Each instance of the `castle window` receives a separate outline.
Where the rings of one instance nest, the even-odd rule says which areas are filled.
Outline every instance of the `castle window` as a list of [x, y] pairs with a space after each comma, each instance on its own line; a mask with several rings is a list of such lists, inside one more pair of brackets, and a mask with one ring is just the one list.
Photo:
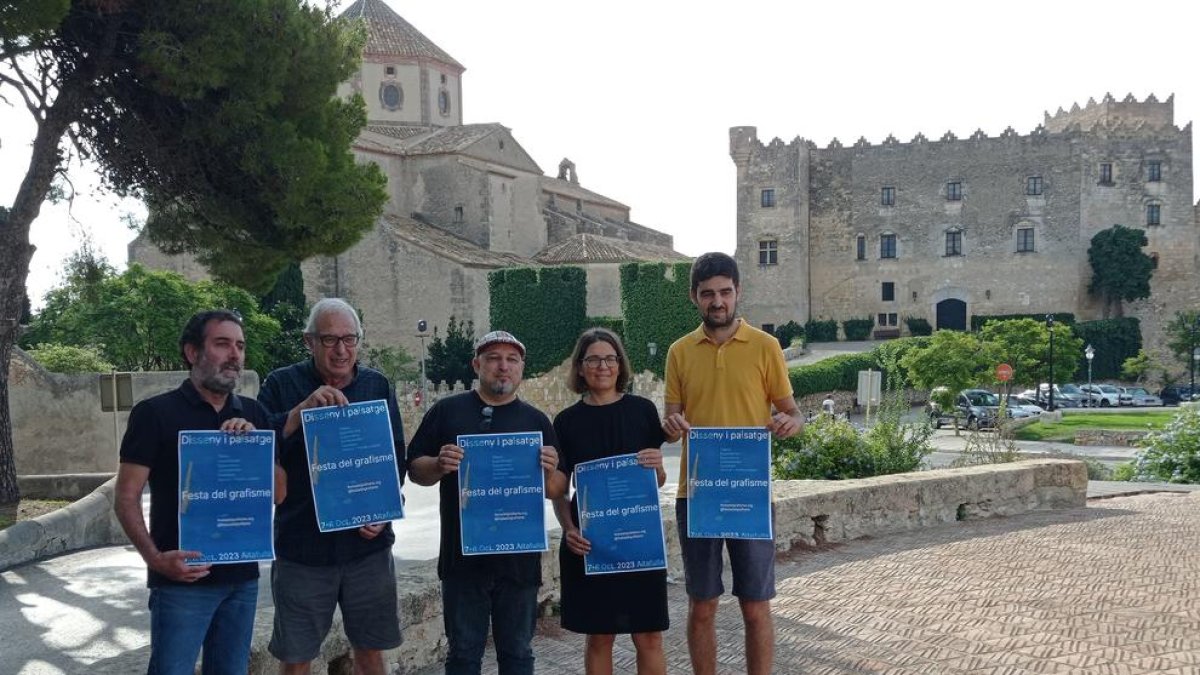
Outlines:
[[1027, 178], [1026, 194], [1032, 196], [1043, 195], [1043, 182], [1041, 176], [1031, 176]]
[[957, 181], [953, 182], [948, 182], [946, 188], [947, 200], [952, 201], [960, 201], [962, 198], [962, 183]]
[[883, 234], [880, 238], [880, 258], [897, 258], [896, 238], [896, 234]]
[[1161, 161], [1151, 161], [1147, 163], [1147, 182], [1159, 182], [1162, 180], [1161, 171]]
[[879, 327], [893, 327], [897, 325], [898, 318], [896, 313], [878, 313], [876, 322]]
[[379, 99], [381, 104], [386, 110], [395, 111], [402, 108], [404, 96], [403, 91], [399, 84], [395, 82], [389, 81], [381, 84], [379, 92]]
[[775, 189], [763, 189], [761, 192], [761, 196], [760, 203], [762, 208], [770, 208], [775, 206]]
[[1019, 228], [1017, 231], [1017, 252], [1031, 252], [1035, 251], [1034, 228]]
[[759, 265], [778, 265], [778, 259], [777, 240], [773, 239], [765, 239], [759, 241]]
[[1113, 185], [1113, 166], [1111, 162], [1100, 163], [1100, 184], [1105, 185]]
[[958, 256], [962, 255], [962, 234], [961, 230], [950, 230], [945, 233], [945, 256]]
[[1146, 208], [1146, 224], [1149, 226], [1161, 225], [1161, 206], [1158, 204], [1148, 204]]
[[771, 323], [765, 323], [761, 325], [761, 330], [769, 334], [774, 335], [775, 333], [775, 325]]
[[443, 116], [449, 116], [451, 109], [451, 101], [449, 92], [447, 90], [443, 89], [438, 92], [438, 105], [439, 113]]
[[447, 76], [443, 73], [444, 74], [440, 74], [440, 83], [444, 85], [445, 84], [447, 83]]
[[856, 238], [856, 260], [866, 260], [866, 248], [865, 235], [859, 234]]
[[455, 206], [454, 209], [454, 221], [456, 224], [460, 224], [464, 222], [464, 210], [462, 206]]
[[881, 293], [882, 301], [890, 302], [895, 300], [895, 282], [881, 282]]
[[881, 206], [895, 206], [895, 188], [891, 186], [884, 186], [881, 191]]
[[395, 66], [385, 66], [385, 74], [388, 76], [395, 76], [396, 72]]

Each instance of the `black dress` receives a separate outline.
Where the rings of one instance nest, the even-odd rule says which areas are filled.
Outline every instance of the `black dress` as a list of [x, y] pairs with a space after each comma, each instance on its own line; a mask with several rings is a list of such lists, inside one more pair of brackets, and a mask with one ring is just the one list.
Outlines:
[[[665, 570], [585, 576], [583, 558], [571, 552], [563, 541], [560, 550], [562, 601], [562, 626], [574, 632], [590, 634], [621, 634], [663, 631], [669, 627]], [[659, 448], [665, 441], [655, 404], [644, 398], [628, 394], [608, 405], [596, 406], [580, 402], [561, 412], [553, 421], [562, 457], [560, 469], [570, 477], [577, 463], [623, 454], [634, 453], [645, 448]], [[577, 503], [573, 494], [570, 515], [578, 527]]]

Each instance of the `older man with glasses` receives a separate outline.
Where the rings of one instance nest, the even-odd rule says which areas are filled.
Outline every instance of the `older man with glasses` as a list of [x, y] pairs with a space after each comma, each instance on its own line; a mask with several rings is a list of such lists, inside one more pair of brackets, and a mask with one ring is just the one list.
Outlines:
[[459, 434], [542, 432], [541, 464], [545, 477], [547, 499], [562, 495], [566, 488], [565, 475], [556, 470], [558, 464], [557, 441], [548, 416], [516, 397], [522, 379], [526, 347], [510, 333], [494, 330], [476, 341], [472, 365], [478, 377], [478, 388], [440, 400], [426, 413], [409, 446], [407, 460], [409, 477], [420, 485], [440, 484], [441, 545], [437, 572], [442, 581], [444, 620], [449, 647], [445, 671], [448, 675], [479, 674], [490, 624], [501, 675], [533, 674], [534, 658], [531, 645], [537, 613], [537, 592], [541, 582], [540, 553], [462, 556], [458, 505], [458, 469], [465, 450], [456, 444]]
[[[353, 650], [354, 672], [360, 674], [386, 673], [382, 651], [397, 647], [401, 642], [392, 546], [395, 538], [390, 523], [374, 523], [355, 529], [321, 533], [318, 526], [299, 412], [311, 408], [378, 400], [387, 401], [397, 459], [404, 456], [403, 427], [391, 386], [382, 373], [357, 363], [357, 352], [363, 332], [356, 310], [344, 300], [328, 297], [313, 305], [303, 337], [312, 358], [272, 372], [262, 384], [258, 400], [270, 411], [280, 438], [281, 462], [288, 475], [287, 497], [276, 511], [276, 560], [272, 566], [271, 581], [276, 611], [269, 651], [282, 662], [281, 673], [308, 673], [331, 626], [334, 609], [340, 604], [345, 632]], [[379, 465], [381, 470], [392, 470], [391, 465]]]

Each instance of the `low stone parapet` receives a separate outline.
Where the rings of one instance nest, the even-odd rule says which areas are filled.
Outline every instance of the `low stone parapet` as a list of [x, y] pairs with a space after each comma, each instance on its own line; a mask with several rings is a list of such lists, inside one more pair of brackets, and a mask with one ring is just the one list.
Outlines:
[[1137, 446], [1141, 440], [1147, 436], [1148, 431], [1117, 430], [1092, 429], [1076, 431], [1074, 438], [1074, 444], [1078, 446], [1108, 446], [1131, 447]]
[[[864, 537], [875, 537], [965, 520], [1016, 515], [1032, 511], [1083, 507], [1086, 503], [1087, 475], [1083, 462], [1061, 459], [1037, 459], [1006, 464], [947, 469], [842, 481], [778, 481], [774, 482], [776, 545], [779, 551], [841, 543]], [[447, 649], [435, 561], [406, 565], [398, 571], [398, 597], [405, 643], [385, 656], [390, 664], [399, 664], [401, 672], [410, 672], [442, 661]], [[99, 543], [111, 537], [111, 482], [79, 502], [53, 514], [20, 524], [30, 527], [49, 516], [78, 518], [78, 526], [68, 528], [38, 523], [39, 531], [58, 531], [59, 552]], [[261, 607], [257, 616], [249, 673], [256, 675], [276, 674], [278, 665], [266, 650], [274, 618], [274, 607]], [[335, 617], [333, 626], [314, 665], [313, 672], [342, 672], [351, 650], [344, 636], [340, 615]], [[661, 494], [668, 551], [668, 573], [677, 580], [683, 578], [675, 516], [673, 488]], [[542, 556], [543, 584], [538, 598], [547, 609], [559, 599], [558, 533], [551, 535], [551, 550]], [[98, 664], [95, 673], [128, 672], [145, 668], [147, 653], [144, 649]], [[10, 535], [17, 526], [0, 533], [0, 570], [15, 541]]]

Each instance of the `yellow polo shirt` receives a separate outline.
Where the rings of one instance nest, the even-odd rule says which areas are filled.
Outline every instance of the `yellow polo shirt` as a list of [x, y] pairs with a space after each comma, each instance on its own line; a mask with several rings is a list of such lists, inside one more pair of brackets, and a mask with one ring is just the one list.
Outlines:
[[[665, 403], [681, 405], [689, 425], [701, 427], [742, 426], [766, 426], [770, 421], [772, 401], [793, 396], [783, 353], [777, 339], [741, 320], [738, 329], [730, 339], [718, 346], [705, 333], [702, 326], [675, 341], [668, 351], [665, 375], [666, 384]], [[688, 468], [686, 435], [680, 464], [679, 495], [684, 493]]]

